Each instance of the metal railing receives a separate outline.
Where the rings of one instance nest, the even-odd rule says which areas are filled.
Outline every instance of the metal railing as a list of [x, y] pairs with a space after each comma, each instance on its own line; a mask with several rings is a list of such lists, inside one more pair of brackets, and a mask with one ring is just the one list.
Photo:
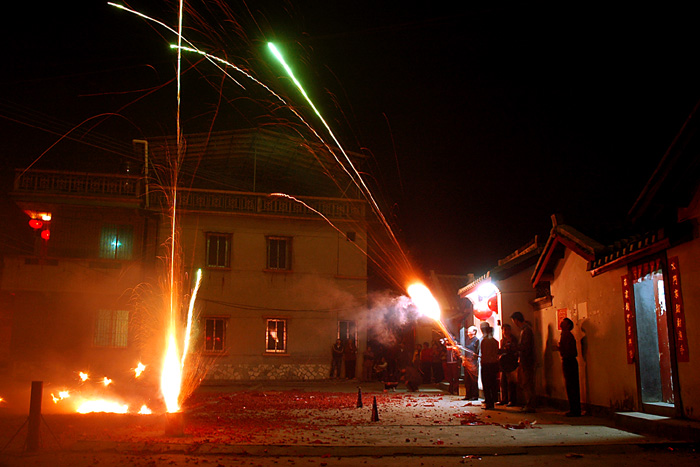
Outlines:
[[70, 194], [83, 194], [116, 197], [139, 197], [141, 177], [129, 175], [82, 173], [45, 170], [31, 170], [27, 171], [17, 170], [14, 185], [14, 193]]
[[[178, 194], [178, 205], [180, 209], [192, 211], [257, 214], [303, 217], [318, 217], [319, 212], [328, 219], [345, 220], [363, 220], [365, 216], [365, 201], [331, 198], [301, 197], [297, 199], [260, 193], [231, 192], [227, 191], [194, 189], [179, 189]], [[28, 194], [86, 195], [110, 198], [118, 197], [135, 199], [142, 196], [143, 177], [130, 175], [83, 173], [43, 170], [17, 170], [14, 185], [15, 195]], [[167, 211], [170, 204], [169, 188], [149, 192], [149, 209]]]
[[[300, 217], [318, 217], [319, 213], [329, 219], [362, 220], [365, 216], [365, 202], [360, 200], [349, 200], [330, 198], [315, 198], [301, 197], [296, 200], [286, 197], [272, 196], [267, 194], [219, 191], [214, 190], [182, 189], [178, 191], [178, 207], [183, 210], [198, 211], [272, 215], [278, 215]], [[169, 196], [165, 196], [165, 191], [151, 192], [151, 206], [165, 209], [169, 204]]]

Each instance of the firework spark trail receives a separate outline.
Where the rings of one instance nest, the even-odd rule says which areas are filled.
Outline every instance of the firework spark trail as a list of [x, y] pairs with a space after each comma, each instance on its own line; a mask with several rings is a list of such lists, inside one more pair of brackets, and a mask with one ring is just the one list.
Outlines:
[[[324, 220], [334, 229], [341, 234], [345, 236], [345, 233], [339, 229], [336, 225], [321, 212], [315, 209], [303, 201], [290, 195], [283, 193], [271, 193], [270, 196], [273, 197], [283, 197], [291, 200], [302, 205], [311, 211], [319, 216]], [[366, 250], [362, 249], [357, 243], [353, 242], [356, 248], [360, 250], [366, 257], [370, 258], [370, 257]]]
[[[166, 335], [166, 349], [161, 376], [161, 390], [166, 403], [166, 410], [171, 413], [180, 410], [180, 400], [184, 367], [188, 351], [192, 324], [192, 317], [196, 295], [196, 290], [188, 310], [187, 325], [182, 354], [179, 353], [176, 340], [177, 332], [176, 324], [179, 307], [179, 286], [176, 280], [176, 269], [178, 241], [177, 223], [178, 205], [177, 189], [180, 165], [183, 155], [183, 146], [181, 124], [181, 53], [183, 40], [190, 44], [183, 36], [182, 31], [184, 0], [179, 0], [178, 27], [177, 31], [161, 22], [136, 11], [114, 3], [108, 4], [160, 25], [176, 35], [178, 39], [177, 54], [177, 99], [176, 136], [177, 154], [174, 161], [171, 160], [172, 180], [172, 192], [169, 271], [169, 307], [170, 321]], [[198, 290], [201, 279], [201, 271], [197, 283]]]
[[198, 269], [197, 271], [195, 284], [190, 301], [188, 309], [187, 324], [185, 334], [184, 346], [181, 361], [181, 370], [184, 371], [186, 358], [188, 353], [191, 337], [192, 324], [194, 312], [194, 307], [196, 300], [198, 291], [201, 284], [202, 274], [202, 270]]
[[[336, 157], [336, 160], [350, 177], [353, 182], [365, 195], [370, 203], [375, 214], [379, 217], [387, 232], [398, 247], [406, 264], [408, 264], [408, 261], [399, 242], [385, 217], [364, 181], [335, 135], [308, 95], [279, 51], [273, 43], [268, 43], [269, 48], [277, 60], [281, 63], [285, 70], [318, 117], [345, 158], [347, 162], [354, 172], [355, 176], [351, 175], [347, 170], [344, 164]], [[332, 152], [335, 158], [335, 153]]]
[[[266, 85], [245, 71], [226, 60], [220, 58], [202, 51], [181, 35], [182, 22], [182, 1], [180, 12], [179, 23], [180, 31], [176, 31], [164, 23], [153, 18], [119, 4], [109, 2], [108, 4], [160, 25], [178, 36], [178, 44], [170, 47], [178, 49], [178, 153], [180, 148], [179, 113], [180, 91], [179, 76], [181, 52], [183, 50], [200, 54], [206, 58], [243, 89], [246, 88], [216, 62], [224, 64], [231, 67], [265, 89], [287, 107], [314, 135], [328, 150], [335, 160], [369, 201], [373, 211], [381, 222], [395, 246], [399, 247], [399, 256], [396, 260], [397, 264], [404, 264], [410, 268], [410, 264], [391, 227], [366, 184], [344, 149], [327, 123], [295, 76], [274, 44], [268, 42], [268, 47], [283, 66], [288, 74], [318, 117], [345, 158], [355, 175], [351, 174], [343, 162], [336, 156], [335, 152], [309, 123], [283, 98]], [[191, 47], [182, 47], [183, 40]], [[174, 207], [176, 201], [174, 194]]]
[[[180, 30], [176, 31], [163, 23], [140, 13], [110, 2], [111, 5], [139, 16], [162, 26], [178, 36], [178, 45], [171, 45], [171, 48], [178, 48], [178, 67], [182, 50], [197, 53], [205, 57], [228, 77], [242, 88], [246, 89], [226, 69], [218, 64], [223, 64], [242, 74], [263, 88], [289, 109], [311, 132], [326, 148], [353, 183], [363, 194], [370, 204], [375, 214], [388, 234], [392, 244], [399, 248], [395, 255], [388, 255], [385, 267], [392, 263], [396, 265], [403, 265], [411, 270], [410, 262], [383, 213], [361, 175], [357, 170], [344, 149], [327, 123], [295, 76], [274, 44], [268, 42], [268, 46], [277, 60], [282, 64], [289, 76], [318, 117], [351, 168], [354, 174], [350, 173], [347, 167], [336, 155], [335, 151], [330, 147], [322, 136], [304, 119], [302, 115], [283, 98], [266, 85], [244, 70], [225, 60], [197, 49], [193, 44], [182, 36], [182, 19], [180, 15]], [[435, 320], [448, 338], [453, 343], [452, 339], [438, 316]], [[302, 202], [308, 208], [318, 214], [338, 230], [325, 216]], [[363, 251], [363, 253], [380, 267], [379, 263]], [[300, 201], [287, 195], [279, 194], [272, 195], [285, 196], [298, 202]], [[192, 47], [182, 47], [183, 40]], [[179, 87], [178, 89], [178, 113], [179, 111]], [[178, 140], [181, 135], [178, 128]], [[181, 147], [178, 142], [178, 152]], [[394, 258], [389, 261], [390, 256]], [[173, 229], [173, 237], [175, 233]]]
[[[189, 50], [200, 53], [206, 57], [214, 65], [223, 72], [239, 86], [244, 89], [246, 88], [223, 69], [214, 61], [212, 57], [200, 52], [192, 43], [174, 29], [166, 24], [156, 19], [139, 12], [131, 9], [119, 4], [108, 2], [109, 5], [138, 16], [144, 19], [155, 23], [176, 35], [187, 43], [192, 48]], [[251, 76], [243, 70], [233, 65], [229, 65], [246, 76], [264, 86], [264, 85]], [[173, 47], [183, 48], [180, 42], [178, 46], [170, 46]]]

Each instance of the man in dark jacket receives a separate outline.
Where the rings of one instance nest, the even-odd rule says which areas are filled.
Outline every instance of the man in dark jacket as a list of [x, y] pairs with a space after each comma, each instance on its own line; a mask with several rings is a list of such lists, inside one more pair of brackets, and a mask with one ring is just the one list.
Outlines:
[[535, 412], [535, 358], [534, 335], [533, 331], [529, 324], [525, 321], [521, 312], [517, 311], [510, 316], [512, 321], [520, 330], [520, 334], [518, 342], [519, 359], [518, 374], [518, 380], [524, 399], [524, 405], [522, 412]]
[[580, 391], [576, 340], [571, 331], [573, 330], [574, 324], [569, 318], [564, 318], [560, 324], [561, 330], [561, 336], [558, 347], [562, 361], [562, 367], [569, 404], [569, 411], [566, 416], [573, 417], [577, 417], [581, 415]]

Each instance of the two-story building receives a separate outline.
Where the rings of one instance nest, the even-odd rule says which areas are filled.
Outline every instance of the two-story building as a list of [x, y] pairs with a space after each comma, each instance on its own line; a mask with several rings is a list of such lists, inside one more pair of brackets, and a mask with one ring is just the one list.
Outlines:
[[[253, 380], [305, 380], [329, 377], [331, 347], [336, 338], [355, 340], [362, 352], [366, 337], [361, 311], [366, 308], [367, 276], [365, 202], [351, 195], [341, 171], [327, 149], [283, 132], [267, 130], [242, 130], [185, 137], [186, 146], [178, 155], [176, 215], [178, 282], [183, 298], [189, 295], [196, 270], [202, 269], [202, 282], [196, 303], [195, 352], [206, 367], [208, 381]], [[6, 376], [15, 381], [69, 379], [85, 369], [117, 379], [140, 361], [159, 368], [164, 350], [164, 311], [156, 298], [168, 289], [166, 276], [173, 206], [173, 155], [178, 152], [170, 138], [136, 141], [137, 157], [130, 165], [143, 168], [141, 175], [78, 173], [40, 170], [17, 171], [11, 198], [21, 212], [30, 250], [4, 251], [0, 284], [3, 330], [9, 339], [0, 356]]]

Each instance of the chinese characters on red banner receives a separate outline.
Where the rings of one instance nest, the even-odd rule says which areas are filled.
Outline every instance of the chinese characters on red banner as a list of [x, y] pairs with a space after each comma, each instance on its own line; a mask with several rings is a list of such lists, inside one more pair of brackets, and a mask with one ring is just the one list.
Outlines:
[[676, 339], [676, 353], [678, 362], [689, 362], [689, 353], [684, 310], [678, 257], [672, 257], [668, 261], [670, 284], [671, 302], [673, 313], [673, 326]]
[[563, 309], [558, 309], [557, 312], [557, 317], [558, 329], [561, 330], [561, 323], [563, 319], [567, 318], [567, 309], [565, 308]]
[[635, 354], [634, 337], [634, 326], [636, 326], [634, 313], [634, 309], [632, 305], [632, 287], [631, 280], [629, 275], [623, 275], [622, 280], [623, 308], [625, 323], [625, 333], [627, 362], [630, 363], [634, 363]]

